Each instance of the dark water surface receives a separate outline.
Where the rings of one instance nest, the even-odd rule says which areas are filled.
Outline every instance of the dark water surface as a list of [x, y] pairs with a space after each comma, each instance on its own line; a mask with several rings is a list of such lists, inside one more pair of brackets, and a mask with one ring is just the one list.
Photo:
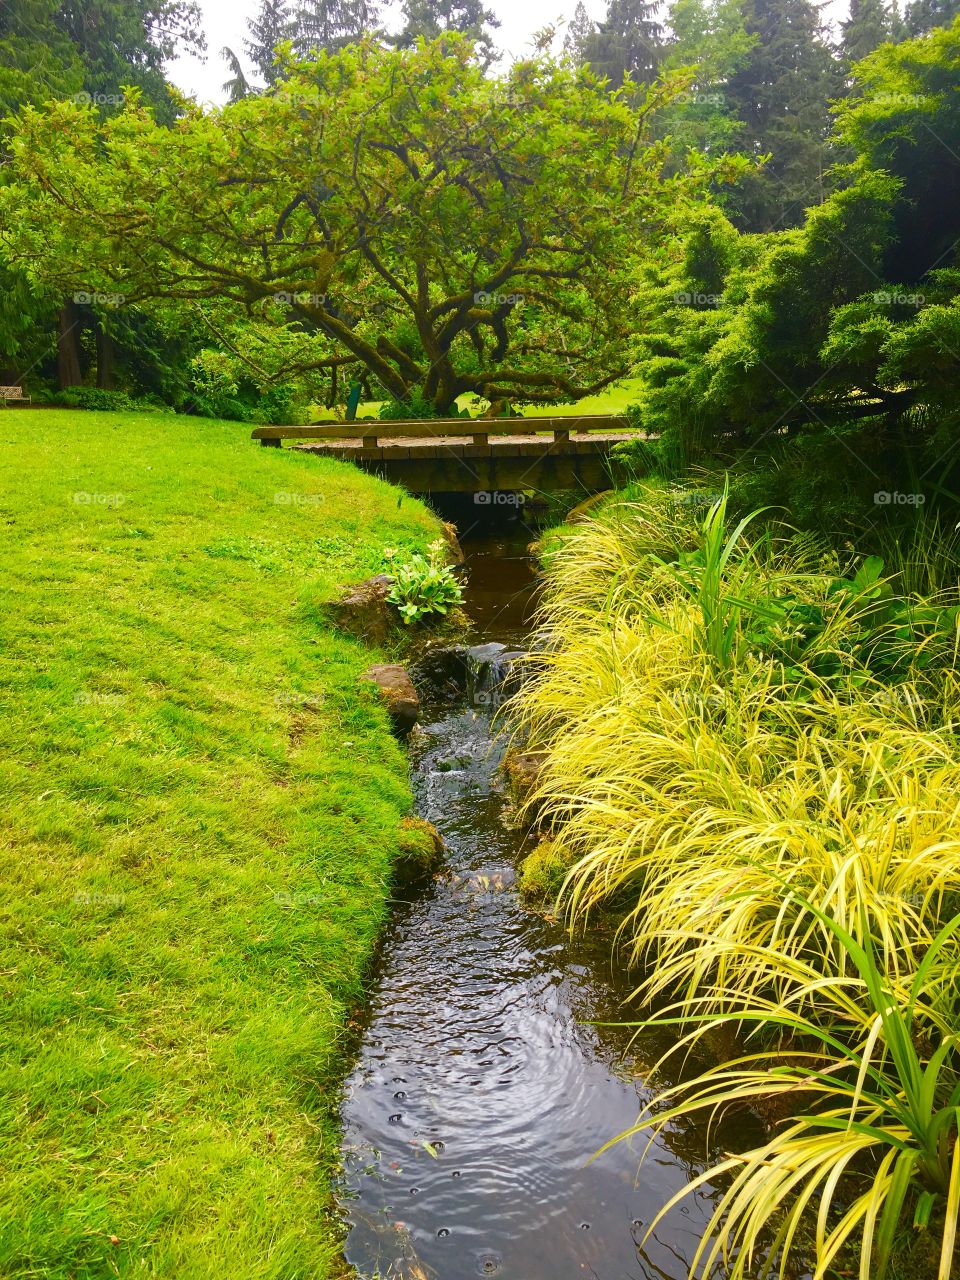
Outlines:
[[677, 1132], [637, 1170], [645, 1139], [623, 1142], [591, 1161], [602, 1144], [631, 1125], [645, 1092], [644, 1076], [665, 1046], [647, 1041], [630, 1045], [629, 1031], [590, 1025], [591, 1021], [624, 1017], [609, 966], [610, 938], [573, 942], [563, 928], [522, 907], [514, 889], [517, 836], [496, 771], [503, 748], [491, 729], [487, 698], [478, 695], [496, 683], [498, 643], [515, 650], [529, 626], [533, 574], [520, 544], [482, 542], [470, 549], [471, 583], [467, 604], [482, 643], [473, 653], [471, 691], [459, 704], [435, 707], [413, 741], [412, 758], [418, 812], [438, 826], [447, 844], [447, 866], [439, 878], [398, 906], [386, 931], [365, 1034], [345, 1094], [343, 1208], [351, 1226], [345, 1252], [361, 1276], [440, 1280], [495, 1274], [511, 1280], [654, 1280], [681, 1280], [707, 1220], [709, 1201], [691, 1197], [666, 1220], [641, 1252], [636, 1245], [662, 1202], [704, 1166], [703, 1134]]

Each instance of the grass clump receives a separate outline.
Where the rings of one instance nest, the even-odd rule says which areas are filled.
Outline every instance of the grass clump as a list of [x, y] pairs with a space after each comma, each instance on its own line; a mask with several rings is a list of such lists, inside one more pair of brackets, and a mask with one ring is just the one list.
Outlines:
[[[660, 1100], [641, 1124], [655, 1126], [691, 1112], [746, 1104], [771, 1091], [794, 1103], [794, 1124], [771, 1137], [771, 1146], [733, 1159], [705, 1175], [735, 1177], [691, 1273], [708, 1275], [719, 1258], [735, 1278], [765, 1257], [785, 1275], [800, 1218], [815, 1203], [818, 1278], [859, 1232], [863, 1278], [880, 1276], [914, 1221], [941, 1237], [939, 1280], [949, 1277], [959, 1184], [956, 1116], [960, 1098], [960, 953], [952, 920], [960, 909], [960, 751], [957, 744], [957, 591], [924, 598], [893, 589], [879, 558], [843, 562], [819, 540], [744, 519], [731, 529], [723, 493], [693, 518], [660, 489], [608, 507], [552, 547], [542, 621], [551, 644], [536, 656], [515, 705], [528, 750], [545, 753], [529, 804], [567, 870], [560, 897], [574, 923], [627, 901], [619, 937], [640, 976], [635, 998], [676, 1027], [688, 1043], [722, 1021], [742, 1038], [743, 1059]], [[767, 1231], [777, 1214], [786, 1214], [784, 1232]]]
[[348, 1010], [355, 1004], [380, 923], [409, 796], [405, 760], [374, 694], [358, 680], [371, 654], [322, 622], [309, 599], [336, 600], [344, 585], [383, 570], [383, 546], [420, 550], [437, 534], [436, 521], [418, 504], [349, 466], [252, 446], [242, 426], [179, 417], [8, 410], [0, 420], [4, 597], [0, 847], [3, 1080], [0, 1273], [70, 1278], [123, 1274], [264, 1277], [334, 1274], [339, 1236], [326, 1209], [337, 1148], [335, 1107]]

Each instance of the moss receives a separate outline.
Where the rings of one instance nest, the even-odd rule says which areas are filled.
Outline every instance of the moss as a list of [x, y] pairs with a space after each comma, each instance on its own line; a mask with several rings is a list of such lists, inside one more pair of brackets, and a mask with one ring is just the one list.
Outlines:
[[400, 878], [409, 880], [429, 874], [436, 868], [444, 850], [443, 840], [436, 828], [429, 821], [412, 815], [404, 819], [400, 825], [396, 871]]
[[551, 840], [542, 840], [522, 862], [519, 883], [520, 893], [525, 899], [542, 903], [556, 901], [572, 862]]

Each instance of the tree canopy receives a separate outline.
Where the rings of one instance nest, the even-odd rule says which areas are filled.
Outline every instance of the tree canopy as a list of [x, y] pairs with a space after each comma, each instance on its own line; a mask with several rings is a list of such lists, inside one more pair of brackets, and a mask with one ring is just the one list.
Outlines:
[[390, 52], [372, 41], [299, 66], [279, 91], [239, 101], [211, 114], [192, 108], [170, 129], [162, 128], [136, 98], [113, 120], [73, 102], [23, 113], [11, 144], [19, 183], [3, 193], [6, 253], [44, 287], [121, 295], [129, 304], [161, 299], [238, 308], [281, 325], [293, 323], [312, 334], [330, 369], [353, 363], [397, 400], [416, 394], [442, 412], [466, 391], [505, 402], [577, 399], [627, 374], [632, 290], [638, 253], [656, 254], [684, 206], [701, 199], [710, 173], [704, 164], [665, 174], [666, 148], [646, 138], [658, 94], [630, 104], [597, 91], [595, 80], [543, 59], [517, 63], [501, 81], [487, 78], [468, 41], [452, 37], [410, 50]]
[[645, 387], [641, 414], [649, 427], [673, 441], [682, 457], [768, 447], [786, 439], [829, 451], [835, 471], [847, 456], [870, 460], [859, 469], [862, 483], [904, 459], [904, 449], [918, 449], [930, 458], [949, 459], [959, 426], [956, 392], [960, 347], [957, 247], [960, 237], [960, 21], [919, 41], [881, 47], [855, 69], [854, 94], [839, 108], [835, 143], [854, 158], [837, 175], [838, 188], [794, 230], [762, 236], [740, 234], [717, 209], [695, 215], [684, 238], [684, 254], [665, 270], [647, 270], [640, 303], [643, 320], [638, 329], [638, 368]]

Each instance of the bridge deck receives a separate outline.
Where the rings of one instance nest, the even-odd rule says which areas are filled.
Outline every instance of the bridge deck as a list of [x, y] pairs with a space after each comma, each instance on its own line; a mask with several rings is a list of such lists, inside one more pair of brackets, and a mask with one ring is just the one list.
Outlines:
[[637, 437], [632, 431], [594, 433], [570, 433], [569, 439], [555, 440], [550, 436], [528, 434], [492, 437], [485, 443], [474, 443], [471, 439], [427, 437], [381, 438], [374, 447], [359, 440], [293, 444], [295, 450], [355, 463], [360, 468], [402, 485], [411, 493], [450, 492], [475, 493], [528, 490], [546, 491], [572, 489], [586, 493], [599, 491], [611, 485], [606, 455], [614, 444]]
[[298, 451], [349, 462], [400, 484], [413, 493], [569, 489], [591, 492], [609, 485], [608, 454], [614, 444], [638, 437], [623, 415], [569, 415], [527, 419], [447, 419], [395, 421], [328, 422], [302, 426], [264, 426], [251, 433], [263, 446], [280, 447], [285, 439]]
[[555, 441], [551, 435], [528, 433], [499, 436], [482, 444], [455, 437], [426, 436], [413, 438], [381, 436], [376, 446], [365, 446], [362, 440], [344, 440], [297, 444], [290, 446], [295, 449], [351, 461], [418, 458], [423, 459], [458, 457], [468, 458], [537, 456], [546, 455], [606, 453], [612, 444], [637, 437], [636, 431], [589, 432], [571, 432], [568, 440]]

